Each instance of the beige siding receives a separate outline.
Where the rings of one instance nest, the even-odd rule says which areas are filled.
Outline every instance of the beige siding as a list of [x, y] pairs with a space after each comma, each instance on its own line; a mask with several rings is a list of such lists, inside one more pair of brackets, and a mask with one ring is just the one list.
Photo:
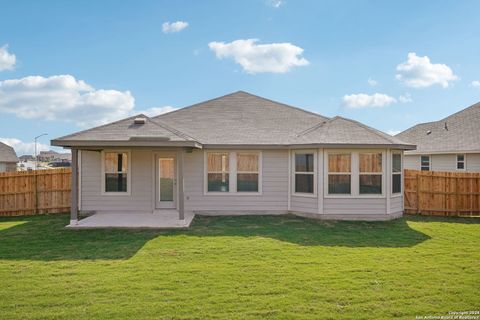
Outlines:
[[305, 212], [312, 213], [318, 213], [318, 198], [316, 197], [312, 197], [298, 196], [292, 195], [291, 200], [291, 211]]
[[390, 212], [393, 213], [399, 212], [403, 211], [403, 196], [396, 196], [391, 198], [390, 207], [391, 205]]
[[263, 182], [262, 191], [261, 195], [230, 194], [214, 195], [204, 194], [204, 156], [203, 151], [196, 150], [185, 155], [185, 168], [184, 172], [185, 190], [185, 208], [189, 211], [211, 211], [220, 210], [239, 211], [243, 210], [274, 211], [287, 211], [288, 189], [288, 152], [283, 150], [266, 150], [262, 152]]
[[466, 159], [466, 165], [467, 171], [474, 172], [480, 172], [480, 153], [477, 153], [473, 154], [467, 154]]
[[404, 169], [419, 170], [420, 170], [420, 156], [418, 155], [404, 155]]
[[126, 211], [136, 211], [141, 212], [148, 211], [152, 211], [152, 151], [144, 149], [133, 149], [131, 153], [131, 195], [101, 195], [101, 152], [82, 150], [81, 161], [81, 209], [85, 211], [113, 211], [117, 212]]
[[364, 214], [368, 215], [381, 214], [386, 214], [386, 203], [385, 198], [325, 198], [324, 201], [324, 214], [328, 215], [329, 214], [344, 215], [349, 214], [353, 215], [357, 214], [360, 215]]
[[[431, 171], [446, 171], [448, 172], [457, 171], [456, 164], [456, 154], [435, 154], [431, 156]], [[473, 154], [466, 154], [466, 172], [480, 172], [480, 153]], [[404, 158], [404, 168], [409, 169], [420, 170], [420, 155], [406, 155]]]

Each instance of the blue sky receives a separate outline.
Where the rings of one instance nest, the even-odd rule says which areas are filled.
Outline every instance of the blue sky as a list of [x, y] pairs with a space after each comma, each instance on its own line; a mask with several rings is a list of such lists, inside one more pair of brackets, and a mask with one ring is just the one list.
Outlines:
[[357, 120], [386, 132], [400, 131], [420, 122], [437, 120], [480, 101], [480, 1], [334, 1], [250, 0], [239, 1], [11, 1], [2, 4], [0, 27], [0, 138], [15, 146], [19, 154], [31, 152], [33, 137], [44, 132], [49, 134], [40, 141], [45, 145], [53, 138], [142, 111], [153, 114], [181, 107], [236, 91], [243, 90], [329, 116], [340, 115]]

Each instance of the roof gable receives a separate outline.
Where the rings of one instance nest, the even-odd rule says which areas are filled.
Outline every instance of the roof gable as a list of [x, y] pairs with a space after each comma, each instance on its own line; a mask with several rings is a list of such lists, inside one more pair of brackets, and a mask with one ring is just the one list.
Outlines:
[[14, 148], [4, 143], [0, 142], [0, 162], [18, 162], [19, 160], [16, 154]]
[[396, 135], [396, 137], [409, 142], [417, 144], [417, 148], [416, 152], [445, 152], [468, 151], [480, 152], [480, 102], [440, 120], [416, 125]]

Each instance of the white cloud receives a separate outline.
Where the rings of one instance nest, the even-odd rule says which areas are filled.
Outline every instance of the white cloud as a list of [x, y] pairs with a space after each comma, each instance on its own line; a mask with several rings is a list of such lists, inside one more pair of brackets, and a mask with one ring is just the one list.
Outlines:
[[232, 58], [237, 64], [241, 65], [244, 71], [251, 74], [266, 72], [277, 73], [284, 73], [290, 71], [291, 68], [295, 67], [308, 65], [309, 63], [306, 59], [302, 57], [303, 49], [290, 43], [257, 44], [258, 39], [248, 39], [244, 40], [240, 39], [229, 43], [219, 42], [209, 42], [209, 48], [216, 53], [217, 59]]
[[378, 82], [376, 80], [369, 78], [367, 81], [370, 86], [373, 87], [377, 86], [378, 84]]
[[[24, 142], [18, 139], [14, 138], [0, 138], [0, 142], [2, 142], [14, 148], [14, 149], [18, 156], [26, 154], [32, 154], [33, 156], [35, 149], [35, 143], [33, 142]], [[37, 153], [41, 151], [47, 151], [51, 149], [48, 145], [40, 143], [37, 140]]]
[[480, 82], [479, 80], [475, 80], [471, 82], [470, 86], [478, 88], [480, 88]]
[[407, 93], [403, 95], [398, 96], [400, 97], [398, 98], [399, 102], [404, 103], [409, 103], [413, 102], [413, 99], [412, 99], [410, 94], [408, 93]]
[[140, 111], [134, 113], [140, 113], [144, 114], [149, 117], [153, 117], [158, 115], [170, 112], [177, 110], [178, 109], [171, 106], [165, 106], [163, 107], [154, 107]]
[[377, 93], [370, 95], [361, 93], [357, 94], [345, 95], [343, 98], [343, 102], [346, 107], [351, 108], [357, 109], [373, 107], [383, 107], [397, 102], [397, 99], [394, 98], [385, 94]]
[[401, 132], [401, 130], [388, 130], [387, 133], [388, 134], [392, 136], [394, 136]]
[[76, 80], [72, 75], [58, 75], [49, 77], [35, 76], [29, 76], [24, 78], [0, 81], [0, 112], [14, 114], [20, 118], [35, 119], [57, 120], [73, 122], [80, 126], [87, 126], [103, 124], [131, 115], [134, 108], [134, 98], [129, 91], [124, 91], [96, 89], [81, 80]]
[[266, 4], [269, 6], [276, 8], [278, 8], [285, 4], [285, 1], [281, 0], [266, 0]]
[[14, 67], [16, 63], [16, 57], [15, 55], [8, 52], [8, 45], [3, 45], [5, 46], [0, 47], [0, 71], [8, 70], [12, 70]]
[[443, 88], [447, 88], [450, 84], [450, 82], [460, 79], [455, 75], [450, 67], [444, 64], [432, 64], [428, 56], [420, 57], [413, 52], [410, 53], [408, 53], [408, 60], [398, 65], [396, 69], [397, 71], [396, 78], [401, 81], [406, 85], [410, 87], [420, 88], [421, 87], [428, 87], [437, 84], [441, 85]]
[[174, 33], [179, 32], [189, 26], [188, 22], [180, 21], [169, 23], [171, 22], [164, 22], [162, 25], [162, 31], [165, 33]]

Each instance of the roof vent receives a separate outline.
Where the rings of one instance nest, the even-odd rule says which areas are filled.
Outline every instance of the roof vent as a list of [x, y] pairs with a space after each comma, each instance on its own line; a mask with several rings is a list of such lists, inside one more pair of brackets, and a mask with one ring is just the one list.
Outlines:
[[448, 131], [447, 121], [446, 123], [445, 121], [444, 125], [444, 129]]
[[430, 130], [429, 130], [427, 131], [427, 135], [429, 135], [433, 132]]
[[134, 119], [134, 124], [145, 124], [146, 122], [146, 118], [140, 117], [138, 117]]

